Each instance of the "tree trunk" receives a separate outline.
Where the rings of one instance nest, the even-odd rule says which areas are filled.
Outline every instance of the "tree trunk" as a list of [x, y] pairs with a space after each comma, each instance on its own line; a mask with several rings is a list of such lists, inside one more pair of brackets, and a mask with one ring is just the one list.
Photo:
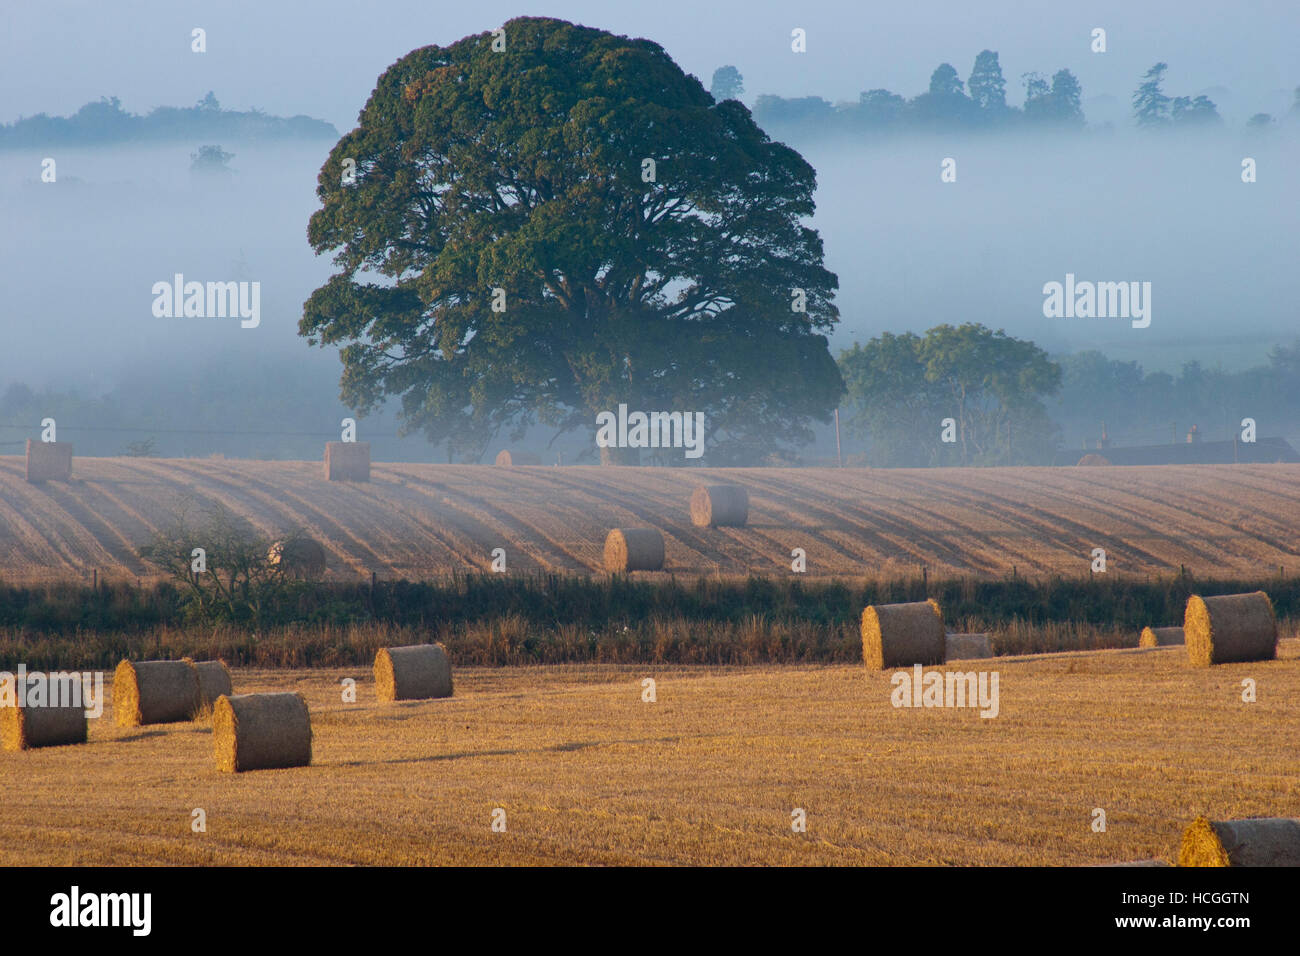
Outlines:
[[600, 451], [600, 462], [602, 466], [613, 465], [628, 465], [635, 466], [640, 464], [640, 449], [634, 448], [602, 447]]

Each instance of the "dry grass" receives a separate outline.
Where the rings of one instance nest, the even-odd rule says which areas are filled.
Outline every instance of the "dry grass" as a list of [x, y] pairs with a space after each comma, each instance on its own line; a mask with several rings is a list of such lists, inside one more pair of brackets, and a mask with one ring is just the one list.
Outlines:
[[[1196, 817], [1300, 816], [1300, 759], [1293, 730], [1300, 721], [1300, 641], [1286, 640], [1277, 660], [1192, 670], [1181, 648], [1093, 652], [985, 661], [965, 666], [1000, 672], [1001, 715], [983, 720], [973, 710], [894, 710], [889, 702], [891, 672], [871, 673], [859, 665], [730, 667], [564, 666], [458, 670], [455, 698], [378, 706], [364, 668], [305, 671], [239, 671], [241, 689], [302, 692], [310, 704], [314, 734], [312, 767], [228, 776], [213, 768], [211, 730], [203, 723], [131, 730], [94, 720], [89, 744], [0, 756], [0, 864], [655, 864], [1084, 864], [1174, 857], [1184, 827]], [[339, 680], [358, 679], [359, 703], [342, 704]], [[789, 815], [796, 806], [807, 811], [808, 833], [792, 833]], [[489, 820], [495, 806], [507, 810], [507, 833], [492, 833]], [[642, 703], [640, 680], [656, 678], [658, 703]], [[1240, 701], [1242, 678], [1258, 681], [1258, 702]], [[208, 833], [191, 833], [191, 811], [206, 810]], [[1092, 833], [1092, 809], [1107, 809], [1107, 832]]]

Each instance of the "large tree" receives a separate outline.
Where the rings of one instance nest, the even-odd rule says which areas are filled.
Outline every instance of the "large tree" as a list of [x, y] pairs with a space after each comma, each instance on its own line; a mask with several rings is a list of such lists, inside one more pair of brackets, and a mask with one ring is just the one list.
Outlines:
[[826, 419], [844, 389], [824, 335], [839, 318], [831, 299], [838, 279], [824, 268], [821, 237], [804, 223], [814, 210], [815, 171], [798, 153], [765, 135], [738, 100], [715, 101], [696, 78], [685, 74], [658, 45], [552, 19], [518, 18], [498, 32], [414, 50], [383, 73], [355, 128], [338, 142], [322, 169], [307, 238], [318, 253], [332, 251], [339, 271], [306, 302], [299, 332], [315, 344], [342, 344], [342, 398], [364, 414], [389, 396], [400, 394], [404, 426], [475, 457], [505, 425], [517, 432], [535, 420], [562, 430], [595, 430], [595, 413], [612, 409], [704, 411], [711, 462], [748, 460], [810, 437], [808, 422]]

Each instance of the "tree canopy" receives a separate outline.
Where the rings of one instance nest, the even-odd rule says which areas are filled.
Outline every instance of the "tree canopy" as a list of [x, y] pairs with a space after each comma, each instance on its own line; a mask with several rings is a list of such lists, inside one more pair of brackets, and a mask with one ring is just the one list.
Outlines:
[[[1039, 463], [1049, 460], [1055, 445], [1053, 426], [1041, 399], [1058, 391], [1062, 372], [1037, 345], [970, 322], [956, 327], [945, 324], [929, 329], [925, 335], [887, 333], [841, 353], [840, 360], [853, 412], [849, 430], [870, 437], [872, 464], [913, 466]], [[952, 419], [945, 435], [944, 420]]]
[[1162, 87], [1168, 64], [1161, 62], [1153, 65], [1144, 75], [1132, 98], [1132, 104], [1137, 125], [1144, 128], [1207, 126], [1220, 125], [1222, 120], [1213, 101], [1203, 94], [1195, 97], [1183, 96], [1171, 98], [1164, 94]]
[[824, 268], [821, 238], [803, 222], [814, 210], [815, 171], [796, 151], [767, 137], [738, 100], [717, 101], [656, 44], [546, 18], [517, 18], [499, 30], [413, 51], [384, 72], [354, 128], [335, 145], [317, 180], [322, 207], [310, 219], [307, 238], [318, 253], [332, 251], [338, 271], [306, 301], [299, 332], [315, 344], [341, 344], [343, 398], [364, 413], [391, 396], [400, 396], [404, 426], [475, 458], [501, 427], [518, 433], [534, 420], [564, 430], [594, 427], [594, 412], [617, 408], [704, 411], [709, 418], [706, 445], [711, 463], [752, 460], [809, 437], [808, 422], [827, 419], [844, 388], [825, 339], [839, 317], [832, 300], [838, 279]]
[[997, 52], [985, 49], [977, 55], [967, 86], [972, 100], [980, 109], [988, 111], [1005, 111], [1007, 107], [1005, 96], [1005, 83]]

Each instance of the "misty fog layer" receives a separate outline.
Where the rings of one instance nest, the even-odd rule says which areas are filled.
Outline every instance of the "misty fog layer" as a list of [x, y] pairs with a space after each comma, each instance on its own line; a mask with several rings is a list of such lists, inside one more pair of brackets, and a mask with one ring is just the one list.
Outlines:
[[[1284, 126], [1254, 134], [1230, 129], [1179, 137], [1091, 130], [1077, 135], [935, 137], [804, 144], [800, 149], [818, 171], [817, 216], [829, 268], [840, 277], [841, 326], [831, 341], [833, 352], [886, 331], [921, 331], [941, 323], [978, 322], [1032, 340], [1053, 353], [1091, 349], [1172, 372], [1191, 359], [1232, 369], [1262, 363], [1270, 346], [1294, 339], [1300, 283], [1296, 270], [1295, 210], [1300, 207], [1296, 130]], [[40, 153], [0, 152], [0, 211], [7, 225], [0, 240], [8, 313], [0, 362], [0, 388], [14, 382], [97, 395], [123, 382], [211, 383], [197, 369], [231, 361], [262, 369], [292, 363], [294, 388], [295, 421], [320, 420], [322, 431], [334, 430], [344, 409], [336, 402], [339, 365], [334, 351], [311, 348], [295, 333], [303, 301], [333, 270], [308, 247], [304, 229], [315, 206], [314, 183], [329, 144], [266, 146], [223, 144], [234, 156], [230, 183], [208, 183], [190, 173], [190, 146], [58, 151], [56, 183], [42, 183]], [[261, 289], [260, 326], [242, 329], [238, 318], [158, 318], [152, 313], [154, 283], [172, 281], [178, 272], [188, 281], [257, 281]], [[1069, 272], [1079, 281], [1151, 282], [1151, 326], [1137, 330], [1123, 318], [1046, 318], [1043, 284], [1064, 281]], [[1256, 160], [1258, 182], [1242, 183], [1241, 162], [1247, 156]], [[943, 159], [956, 160], [956, 182], [940, 182]]]
[[[1282, 129], [1255, 136], [1224, 129], [1203, 135], [1151, 137], [1089, 130], [1076, 136], [943, 138], [884, 141], [867, 147], [821, 144], [803, 150], [819, 174], [817, 225], [825, 241], [827, 265], [840, 276], [841, 344], [885, 331], [920, 330], [945, 322], [975, 321], [1036, 342], [1050, 352], [1099, 350], [1113, 358], [1138, 361], [1150, 369], [1176, 370], [1187, 359], [1238, 369], [1263, 362], [1270, 346], [1296, 338], [1300, 277], [1295, 269], [1300, 182], [1292, 173], [1300, 156], [1298, 131]], [[1150, 326], [1139, 330], [1121, 318], [1045, 318], [1043, 284], [1064, 282], [1068, 272], [1079, 281], [1150, 281], [1153, 302]], [[1258, 182], [1243, 184], [1241, 162], [1246, 156], [1256, 159]], [[940, 182], [941, 161], [956, 160], [956, 182]]]

